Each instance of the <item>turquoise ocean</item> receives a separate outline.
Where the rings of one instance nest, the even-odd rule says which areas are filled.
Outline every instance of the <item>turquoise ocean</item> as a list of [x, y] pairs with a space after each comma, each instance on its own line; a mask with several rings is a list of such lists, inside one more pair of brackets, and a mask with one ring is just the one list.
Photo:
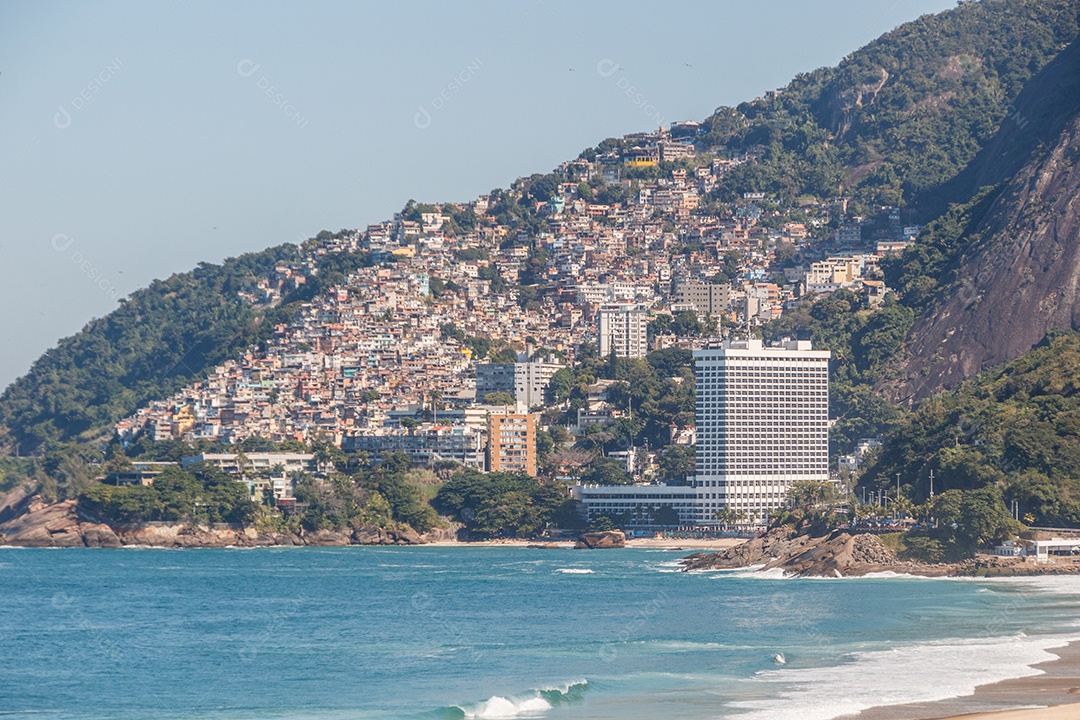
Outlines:
[[1029, 666], [1055, 657], [1046, 650], [1080, 638], [1080, 579], [1071, 577], [985, 581], [882, 576], [857, 579], [796, 579], [746, 572], [678, 573], [679, 551], [633, 549], [597, 551], [532, 550], [520, 547], [179, 549], [0, 549], [0, 715], [16, 718], [231, 720], [260, 719], [513, 718], [823, 720], [878, 705], [959, 697], [984, 683], [1036, 673]]

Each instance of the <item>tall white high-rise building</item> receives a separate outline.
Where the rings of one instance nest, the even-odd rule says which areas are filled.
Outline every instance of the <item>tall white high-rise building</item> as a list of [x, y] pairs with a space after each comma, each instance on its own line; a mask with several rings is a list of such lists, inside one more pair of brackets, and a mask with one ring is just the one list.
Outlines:
[[813, 351], [809, 341], [789, 341], [777, 347], [763, 346], [762, 340], [726, 340], [720, 348], [694, 351], [696, 383], [696, 455], [697, 523], [714, 524], [716, 512], [728, 507], [748, 514], [756, 520], [765, 521], [770, 511], [783, 506], [788, 488], [797, 480], [828, 481], [828, 371], [829, 351]]
[[642, 358], [648, 354], [647, 329], [649, 309], [645, 304], [607, 304], [601, 306], [598, 312], [598, 348], [600, 357], [607, 357], [613, 352], [617, 357]]

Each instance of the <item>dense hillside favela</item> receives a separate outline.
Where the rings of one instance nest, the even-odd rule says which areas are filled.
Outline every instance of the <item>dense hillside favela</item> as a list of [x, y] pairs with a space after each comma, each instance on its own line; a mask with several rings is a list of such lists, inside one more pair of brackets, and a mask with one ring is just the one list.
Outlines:
[[[778, 318], [808, 292], [820, 294], [847, 288], [865, 308], [881, 303], [887, 292], [878, 264], [882, 254], [899, 253], [919, 231], [895, 222], [866, 250], [856, 223], [848, 224], [841, 200], [806, 209], [809, 221], [762, 227], [762, 192], [736, 204], [730, 215], [693, 214], [725, 171], [751, 160], [753, 154], [697, 165], [692, 145], [671, 141], [667, 130], [633, 137], [628, 159], [615, 152], [595, 162], [579, 160], [562, 165], [556, 174], [573, 180], [535, 179], [522, 194], [498, 193], [464, 205], [411, 206], [394, 221], [320, 237], [306, 244], [297, 262], [281, 264], [242, 294], [246, 302], [272, 304], [319, 272], [319, 257], [343, 253], [363, 265], [304, 305], [291, 322], [278, 324], [266, 347], [215, 367], [207, 378], [116, 423], [117, 436], [128, 443], [145, 434], [154, 439], [213, 439], [232, 444], [252, 437], [307, 442], [322, 439], [340, 447], [427, 409], [432, 433], [461, 417], [452, 407], [480, 402], [501, 390], [526, 409], [558, 408], [574, 381], [564, 369], [549, 396], [553, 376], [587, 354], [639, 358], [666, 348], [700, 349], [734, 323], [762, 323]], [[533, 239], [499, 220], [508, 208], [523, 205], [547, 226]], [[672, 170], [669, 177], [617, 182], [625, 169], [652, 168], [675, 152], [689, 167]], [[581, 421], [597, 422], [630, 413], [633, 409], [595, 401]], [[514, 385], [514, 370], [535, 372], [536, 379], [525, 388]], [[521, 362], [502, 377], [489, 376], [500, 364]]]
[[[563, 530], [754, 531], [787, 518], [817, 526], [934, 517], [939, 525], [905, 533], [892, 549], [920, 561], [956, 560], [964, 552], [1018, 539], [1022, 524], [1076, 527], [1080, 520], [1080, 494], [1071, 458], [1080, 444], [1065, 365], [1075, 359], [1077, 299], [1058, 292], [1080, 273], [1071, 245], [1077, 225], [1075, 168], [1080, 76], [1076, 1], [977, 1], [904, 25], [843, 59], [711, 116], [603, 141], [575, 158], [469, 201], [429, 203], [410, 201], [390, 220], [312, 238], [156, 282], [45, 355], [0, 398], [0, 436], [13, 456], [3, 461], [0, 535], [59, 543], [27, 517], [69, 518], [71, 544], [149, 542], [138, 522], [225, 524], [251, 529], [244, 542], [300, 542], [305, 532], [326, 542], [419, 542], [421, 533], [462, 531], [468, 537], [531, 536]], [[1002, 259], [1013, 240], [1028, 248], [1014, 267]], [[1014, 427], [1000, 418], [1006, 404], [1027, 423]], [[1023, 328], [1023, 336], [993, 333], [997, 326]]]

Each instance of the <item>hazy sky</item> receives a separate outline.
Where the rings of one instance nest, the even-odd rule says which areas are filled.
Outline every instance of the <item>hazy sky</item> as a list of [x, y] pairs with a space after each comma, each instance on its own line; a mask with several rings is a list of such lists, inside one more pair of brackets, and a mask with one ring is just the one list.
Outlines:
[[797, 73], [832, 63], [902, 22], [952, 6], [944, 0], [748, 0], [694, 3], [534, 1], [512, 2], [205, 2], [199, 1], [68, 3], [0, 1], [0, 291], [0, 389], [25, 372], [37, 356], [139, 287], [195, 265], [345, 227], [357, 227], [388, 218], [411, 197], [422, 201], [465, 200], [534, 172], [544, 172], [603, 139], [680, 120], [705, 118], [717, 105], [738, 103], [785, 84]]

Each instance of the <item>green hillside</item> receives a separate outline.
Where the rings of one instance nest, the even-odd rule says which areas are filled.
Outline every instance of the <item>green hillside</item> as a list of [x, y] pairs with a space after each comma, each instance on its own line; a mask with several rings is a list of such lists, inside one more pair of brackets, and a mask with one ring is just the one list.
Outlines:
[[265, 337], [264, 310], [240, 299], [236, 292], [252, 289], [255, 279], [269, 275], [278, 261], [296, 258], [296, 246], [285, 245], [227, 260], [221, 265], [202, 263], [195, 270], [158, 281], [122, 300], [119, 308], [103, 318], [94, 319], [76, 335], [66, 338], [39, 358], [27, 374], [10, 385], [0, 397], [0, 443], [25, 455], [52, 441], [65, 442], [107, 436], [113, 423], [151, 400], [168, 396], [210, 368]]
[[913, 502], [923, 502], [930, 494], [930, 472], [934, 471], [934, 491], [937, 495], [951, 489], [968, 491], [989, 487], [1003, 488], [1005, 502], [1019, 501], [1020, 519], [1039, 526], [1077, 526], [1080, 522], [1080, 333], [1063, 332], [1054, 334], [1024, 357], [968, 380], [954, 393], [939, 394], [902, 419], [874, 464], [866, 472], [863, 485], [888, 490], [895, 487], [897, 472], [904, 492]]
[[764, 153], [759, 163], [740, 166], [730, 173], [717, 195], [725, 201], [747, 192], [761, 191], [792, 200], [804, 195], [821, 198], [849, 195], [868, 204], [910, 205], [959, 173], [995, 133], [1027, 81], [1077, 36], [1080, 4], [1074, 0], [1028, 0], [1015, 2], [967, 2], [954, 9], [907, 23], [851, 54], [835, 68], [823, 68], [797, 76], [773, 101], [744, 102], [735, 108], [720, 107], [705, 123], [704, 145], [741, 151], [760, 144]]

